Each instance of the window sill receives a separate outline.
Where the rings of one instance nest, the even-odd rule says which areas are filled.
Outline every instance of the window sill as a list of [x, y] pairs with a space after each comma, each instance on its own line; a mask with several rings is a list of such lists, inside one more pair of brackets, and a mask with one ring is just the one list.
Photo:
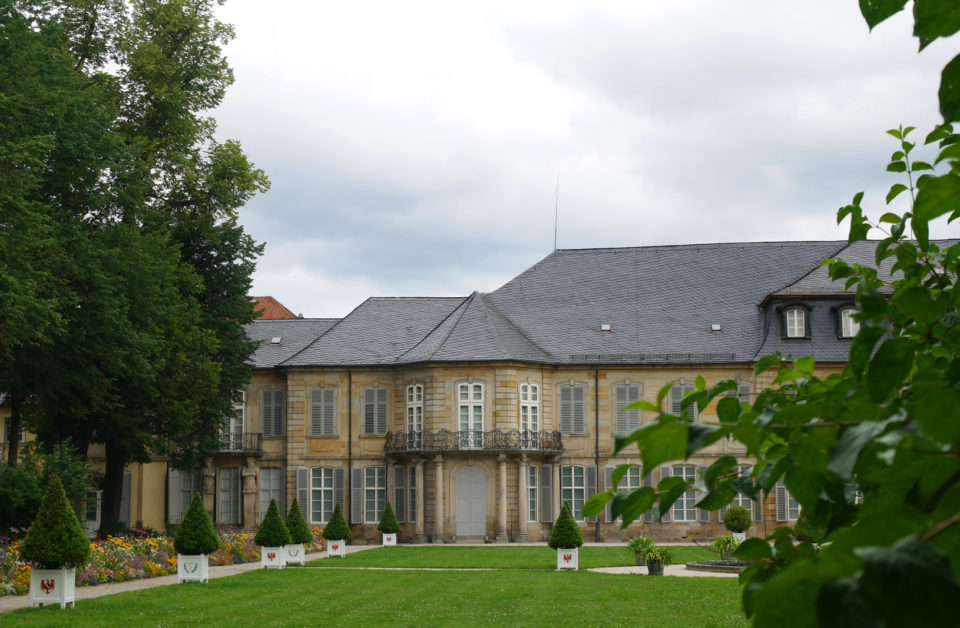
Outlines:
[[335, 439], [339, 439], [341, 437], [338, 435], [317, 435], [311, 434], [307, 437], [311, 439], [331, 440]]

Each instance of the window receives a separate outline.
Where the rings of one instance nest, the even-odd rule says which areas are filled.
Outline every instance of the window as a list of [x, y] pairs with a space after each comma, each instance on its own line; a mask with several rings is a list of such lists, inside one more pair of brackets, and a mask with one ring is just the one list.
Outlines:
[[335, 413], [335, 396], [336, 390], [332, 388], [313, 388], [311, 391], [311, 411], [310, 436], [336, 436]]
[[527, 490], [528, 496], [528, 521], [533, 522], [539, 521], [538, 512], [538, 467], [534, 465], [529, 465], [528, 470]]
[[223, 468], [218, 471], [217, 520], [222, 523], [241, 524], [240, 507], [240, 468]]
[[327, 523], [334, 509], [335, 498], [334, 485], [334, 468], [318, 467], [311, 469], [310, 521], [314, 523]]
[[417, 470], [415, 465], [409, 465], [409, 483], [408, 485], [409, 499], [407, 507], [407, 521], [411, 522], [415, 522], [417, 513], [416, 488]]
[[856, 336], [859, 331], [860, 326], [859, 322], [854, 319], [854, 315], [858, 312], [854, 307], [845, 307], [839, 310], [839, 338], [852, 338]]
[[183, 515], [185, 515], [192, 501], [194, 493], [201, 492], [201, 478], [200, 469], [189, 471], [180, 471], [179, 476], [179, 500], [180, 508], [179, 515], [176, 522], [179, 522]]
[[561, 502], [569, 502], [574, 519], [578, 521], [584, 521], [582, 510], [585, 499], [585, 475], [583, 466], [561, 466]]
[[259, 520], [262, 521], [268, 509], [271, 500], [275, 500], [280, 508], [283, 509], [284, 483], [284, 474], [282, 468], [261, 468], [260, 473]]
[[539, 404], [539, 387], [535, 384], [523, 383], [519, 385], [520, 409], [520, 427], [522, 439], [528, 436], [534, 437], [540, 431]]
[[[11, 429], [12, 421], [12, 417], [8, 416], [4, 418], [3, 429], [3, 442], [10, 442]], [[22, 420], [21, 421], [18, 442], [22, 445], [24, 442], [24, 430]]]
[[363, 389], [364, 434], [369, 435], [386, 435], [387, 427], [387, 387], [371, 387]]
[[639, 385], [623, 384], [615, 386], [616, 417], [615, 415], [615, 434], [628, 434], [641, 427], [642, 411], [638, 409], [628, 410], [622, 409], [629, 404], [638, 401], [641, 393]]
[[409, 385], [406, 390], [406, 431], [407, 441], [410, 447], [418, 449], [421, 444], [423, 425], [423, 385]]
[[[642, 481], [641, 468], [638, 466], [633, 466], [627, 470], [617, 486], [617, 490], [633, 491], [640, 488], [642, 485]], [[618, 517], [617, 522], [622, 521], [622, 517]]]
[[737, 380], [737, 390], [728, 390], [725, 392], [725, 396], [732, 397], [737, 397], [739, 401], [749, 403], [751, 402], [752, 388], [750, 383], [745, 382], [741, 382], [738, 375]]
[[792, 496], [788, 490], [782, 480], [776, 484], [776, 518], [778, 522], [791, 521], [797, 520], [801, 511], [801, 506]]
[[483, 383], [460, 383], [458, 387], [458, 410], [460, 437], [460, 448], [483, 448], [483, 408], [484, 398]]
[[280, 437], [283, 433], [283, 390], [278, 389], [266, 389], [261, 392], [261, 424], [264, 437]]
[[583, 385], [565, 385], [560, 387], [560, 402], [561, 432], [571, 434], [585, 434], [585, 405], [584, 403], [585, 393]]
[[[691, 489], [684, 492], [673, 505], [673, 521], [697, 521], [696, 496], [696, 491]], [[672, 469], [672, 476], [682, 477], [685, 480], [694, 480], [696, 476], [696, 467], [693, 465], [675, 465]]]
[[784, 310], [782, 316], [782, 338], [810, 338], [809, 318], [807, 310], [804, 307], [794, 306]]
[[376, 467], [366, 467], [364, 470], [365, 474], [364, 485], [364, 521], [367, 523], [378, 523], [385, 507], [386, 499], [386, 469], [383, 465]]
[[678, 416], [686, 415], [689, 420], [696, 420], [698, 415], [696, 403], [692, 403], [684, 409], [682, 406], [682, 401], [685, 396], [694, 390], [693, 384], [686, 384], [681, 382], [673, 386], [671, 390], [671, 413]]
[[[738, 491], [738, 493], [730, 503], [719, 511], [719, 521], [722, 522], [727, 508], [734, 506], [740, 506], [744, 507], [753, 514], [754, 512], [752, 499], [742, 491]], [[752, 469], [751, 465], [738, 465], [735, 469], [739, 477], [744, 477], [749, 475]]]

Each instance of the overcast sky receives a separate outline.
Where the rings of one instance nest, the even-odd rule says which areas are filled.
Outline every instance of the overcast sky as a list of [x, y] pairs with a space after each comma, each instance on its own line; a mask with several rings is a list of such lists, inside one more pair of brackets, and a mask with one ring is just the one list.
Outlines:
[[559, 174], [558, 248], [578, 248], [769, 240], [844, 239], [846, 228], [836, 226], [835, 211], [861, 189], [873, 217], [885, 211], [883, 195], [896, 178], [883, 170], [896, 145], [883, 131], [901, 123], [920, 127], [919, 139], [939, 121], [936, 98], [940, 70], [956, 51], [940, 40], [918, 55], [909, 14], [900, 14], [869, 33], [854, 0], [733, 0], [482, 2], [230, 0], [218, 15], [236, 27], [237, 37], [225, 50], [237, 78], [216, 115], [220, 138], [238, 138], [253, 161], [268, 173], [273, 188], [240, 211], [244, 226], [266, 249], [255, 276], [253, 294], [271, 295], [305, 317], [342, 317], [369, 296], [448, 296], [491, 291], [553, 251], [555, 191]]

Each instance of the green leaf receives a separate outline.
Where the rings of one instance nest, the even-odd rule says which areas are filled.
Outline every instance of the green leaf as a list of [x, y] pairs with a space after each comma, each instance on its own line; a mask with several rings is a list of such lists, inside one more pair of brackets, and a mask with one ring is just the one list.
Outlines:
[[920, 41], [920, 50], [922, 50], [934, 40], [941, 37], [948, 37], [960, 29], [960, 15], [955, 0], [914, 0], [914, 34]]
[[809, 376], [813, 374], [815, 367], [815, 359], [811, 356], [806, 356], [794, 361], [793, 365], [795, 370], [806, 376]]
[[916, 319], [919, 322], [925, 323], [936, 317], [937, 313], [934, 307], [934, 303], [928, 289], [918, 286], [912, 286], [894, 297], [896, 301], [896, 306], [905, 314]]
[[583, 505], [582, 512], [585, 517], [593, 516], [597, 514], [605, 507], [606, 503], [614, 497], [614, 492], [609, 490], [593, 494]]
[[652, 487], [642, 487], [633, 491], [620, 491], [614, 496], [611, 509], [613, 517], [622, 517], [623, 522], [622, 527], [626, 527], [638, 517], [646, 511], [651, 509], [656, 499], [656, 493]]
[[884, 430], [886, 426], [885, 422], [868, 421], [844, 430], [831, 452], [827, 469], [836, 473], [843, 478], [848, 478], [852, 476], [853, 470], [862, 449]]
[[903, 139], [903, 135], [899, 129], [890, 129], [886, 131], [886, 133], [897, 139]]
[[719, 426], [695, 422], [689, 424], [688, 437], [688, 442], [684, 458], [688, 457], [726, 435], [729, 430], [722, 430]]
[[663, 407], [663, 402], [665, 398], [669, 395], [672, 389], [676, 382], [669, 382], [660, 389], [657, 394], [656, 402], [658, 409]]
[[915, 172], [925, 170], [933, 170], [933, 166], [926, 162], [922, 161], [914, 161], [911, 165], [911, 171]]
[[940, 110], [945, 122], [952, 122], [960, 120], [960, 55], [956, 55], [951, 61], [947, 63], [942, 72], [941, 77], [941, 83], [938, 94], [940, 105]]
[[775, 366], [779, 365], [782, 359], [778, 351], [777, 353], [762, 357], [757, 363], [753, 372], [754, 378], [767, 370]]
[[907, 168], [905, 163], [901, 161], [897, 161], [893, 162], [890, 162], [885, 169], [889, 172], [895, 172], [899, 173], [906, 172]]
[[929, 221], [949, 212], [956, 210], [960, 205], [960, 176], [955, 173], [950, 173], [939, 176], [925, 176], [920, 179], [917, 186], [918, 190], [913, 214], [916, 218], [925, 221]]
[[749, 538], [742, 543], [734, 553], [736, 558], [746, 561], [754, 561], [773, 558], [772, 550], [768, 542], [762, 539], [756, 538]]
[[867, 386], [872, 400], [878, 403], [883, 402], [903, 384], [913, 365], [914, 345], [912, 341], [903, 337], [895, 337], [887, 340], [881, 345], [871, 361], [867, 374]]
[[735, 397], [722, 397], [717, 404], [717, 413], [721, 423], [736, 423], [741, 412], [741, 405], [739, 400]]
[[613, 487], [619, 486], [620, 481], [630, 468], [634, 467], [635, 465], [627, 463], [629, 464], [621, 464], [616, 467], [613, 471], [611, 475], [611, 482]]
[[950, 161], [960, 160], [960, 143], [954, 143], [948, 145], [942, 149], [937, 158], [935, 163], [939, 164], [942, 160], [952, 160]]
[[658, 406], [651, 402], [646, 400], [641, 400], [630, 403], [622, 408], [625, 410], [638, 409], [651, 412], [659, 413], [660, 409]]
[[791, 494], [799, 503], [805, 507], [811, 507], [818, 501], [823, 485], [823, 479], [820, 474], [811, 470], [798, 466], [794, 466], [788, 470], [784, 480], [787, 488]]
[[628, 436], [615, 436], [615, 454], [628, 445], [635, 442], [640, 450], [643, 463], [645, 469], [651, 469], [666, 461], [681, 459], [685, 456], [687, 445], [687, 432], [688, 424], [683, 421], [678, 421], [671, 417], [664, 416], [647, 426], [635, 431]]
[[920, 396], [913, 408], [912, 416], [917, 420], [917, 425], [924, 433], [941, 443], [954, 446], [960, 438], [960, 393], [952, 388], [939, 389]]
[[715, 489], [707, 493], [701, 500], [696, 503], [696, 507], [706, 510], [718, 510], [729, 504], [737, 495], [737, 490], [730, 484], [725, 483], [720, 485]]
[[857, 578], [844, 577], [829, 581], [821, 589], [817, 599], [817, 617], [820, 625], [825, 627], [858, 626], [866, 626], [883, 625], [875, 613], [871, 602], [864, 594]]
[[952, 133], [952, 126], [948, 124], [940, 124], [925, 137], [925, 144], [929, 144], [943, 140], [950, 136]]
[[907, 0], [858, 0], [861, 12], [871, 31], [877, 25], [904, 8]]

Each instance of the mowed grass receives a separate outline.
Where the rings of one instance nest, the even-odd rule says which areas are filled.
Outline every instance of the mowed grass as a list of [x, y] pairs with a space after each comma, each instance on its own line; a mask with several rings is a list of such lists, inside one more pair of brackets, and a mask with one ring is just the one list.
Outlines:
[[739, 600], [739, 588], [735, 579], [659, 577], [547, 571], [393, 571], [338, 569], [289, 568], [282, 570], [259, 570], [208, 582], [167, 586], [78, 601], [75, 609], [22, 609], [3, 616], [3, 623], [12, 626], [308, 626], [439, 626], [462, 625], [581, 626], [746, 626]]
[[[534, 546], [506, 546], [502, 545], [460, 546], [453, 545], [432, 547], [398, 545], [366, 550], [350, 554], [343, 558], [324, 558], [312, 561], [310, 565], [326, 567], [332, 566], [383, 567], [457, 568], [543, 569], [547, 570], [556, 568], [556, 551], [544, 545]], [[624, 546], [586, 546], [580, 548], [579, 559], [581, 569], [631, 565], [635, 564], [634, 553]], [[672, 546], [668, 548], [672, 555], [674, 564], [681, 564], [692, 561], [717, 559], [718, 555], [704, 548], [695, 546]]]

